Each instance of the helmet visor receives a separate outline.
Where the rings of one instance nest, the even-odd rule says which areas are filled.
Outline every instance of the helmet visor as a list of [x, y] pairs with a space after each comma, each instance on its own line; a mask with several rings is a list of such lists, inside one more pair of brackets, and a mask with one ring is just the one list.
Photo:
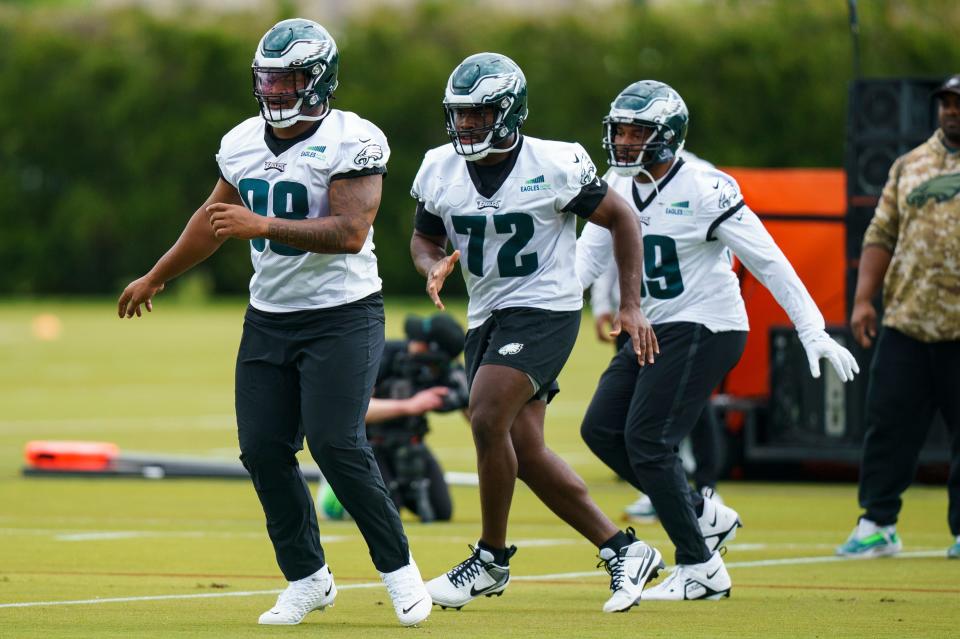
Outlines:
[[304, 69], [253, 67], [254, 93], [260, 99], [271, 109], [288, 109], [293, 108], [297, 101], [302, 98], [313, 83], [313, 77]]

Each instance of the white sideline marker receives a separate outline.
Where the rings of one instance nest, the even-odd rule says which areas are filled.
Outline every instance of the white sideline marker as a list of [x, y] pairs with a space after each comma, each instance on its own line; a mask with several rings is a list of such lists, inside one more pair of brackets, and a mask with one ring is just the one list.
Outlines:
[[[81, 600], [20, 602], [16, 603], [0, 603], [0, 609], [47, 606], [84, 605], [171, 600], [204, 599], [209, 598], [260, 596], [281, 593], [282, 589], [271, 590], [189, 594], [87, 599]], [[787, 565], [863, 561], [864, 559], [831, 556], [803, 557], [726, 563], [728, 568], [748, 568]], [[598, 571], [519, 576], [512, 576], [512, 580], [529, 581], [572, 579], [604, 576]], [[945, 556], [945, 551], [930, 551], [903, 552], [886, 560], [918, 558], [941, 557]], [[338, 590], [366, 589], [384, 587], [379, 581], [357, 584], [349, 584], [338, 586]], [[673, 565], [667, 570], [674, 570]]]

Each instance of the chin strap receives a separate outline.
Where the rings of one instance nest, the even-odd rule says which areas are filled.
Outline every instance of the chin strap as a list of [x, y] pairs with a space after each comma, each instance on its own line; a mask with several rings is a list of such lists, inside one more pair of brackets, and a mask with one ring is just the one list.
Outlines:
[[323, 104], [323, 109], [318, 115], [308, 115], [300, 114], [282, 121], [287, 123], [282, 124], [275, 122], [268, 121], [268, 124], [276, 128], [286, 128], [301, 121], [316, 121], [321, 120], [327, 116], [330, 111], [329, 100], [326, 100]]
[[659, 188], [657, 182], [649, 172], [641, 165], [637, 174], [638, 176], [641, 174], [645, 175], [649, 181], [653, 184], [656, 194], [656, 198], [659, 204], [660, 194]]
[[514, 141], [509, 147], [505, 148], [500, 148], [492, 146], [487, 150], [487, 153], [508, 153], [515, 149], [519, 143], [520, 135], [515, 132], [514, 135]]
[[[660, 197], [660, 193], [658, 185], [658, 181], [654, 179], [652, 175], [643, 166], [639, 166], [637, 175], [644, 174], [652, 184], [653, 183], [656, 194], [656, 198], [659, 202]], [[676, 162], [680, 160], [680, 154], [684, 147], [686, 141], [682, 141], [673, 156], [673, 161]]]
[[477, 153], [471, 154], [467, 154], [463, 156], [467, 161], [476, 161], [484, 158], [491, 153], [495, 153], [499, 154], [508, 153], [515, 149], [519, 143], [520, 135], [515, 132], [515, 138], [513, 144], [506, 148], [498, 148], [491, 145], [486, 149]]

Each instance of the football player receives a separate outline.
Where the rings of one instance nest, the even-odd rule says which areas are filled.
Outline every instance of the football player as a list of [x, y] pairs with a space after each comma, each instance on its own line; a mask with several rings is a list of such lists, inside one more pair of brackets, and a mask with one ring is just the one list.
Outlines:
[[[662, 82], [642, 81], [630, 85], [616, 97], [604, 122], [603, 144], [608, 153], [610, 189], [624, 195], [643, 230], [643, 278], [640, 286], [641, 306], [655, 329], [661, 352], [654, 366], [638, 367], [629, 345], [618, 353], [604, 373], [582, 423], [581, 434], [593, 452], [622, 478], [647, 494], [676, 549], [677, 568], [664, 581], [642, 593], [645, 600], [719, 599], [730, 594], [731, 581], [718, 549], [733, 536], [740, 523], [737, 512], [690, 489], [676, 449], [682, 439], [689, 434], [719, 381], [740, 359], [749, 329], [744, 304], [727, 251], [731, 250], [771, 292], [796, 326], [814, 377], [820, 377], [819, 359], [827, 358], [842, 381], [849, 381], [859, 369], [852, 355], [824, 332], [824, 319], [795, 272], [756, 215], [745, 204], [736, 181], [717, 169], [684, 161], [679, 155], [687, 134], [689, 111], [678, 93]], [[612, 238], [608, 230], [588, 221], [577, 244], [577, 273], [585, 287], [607, 266]]]
[[302, 18], [278, 22], [258, 43], [252, 66], [253, 89], [261, 115], [245, 120], [224, 136], [216, 156], [220, 174], [212, 193], [189, 220], [180, 238], [146, 275], [128, 285], [119, 299], [119, 316], [128, 318], [152, 310], [152, 298], [173, 278], [209, 257], [228, 239], [249, 241], [254, 271], [236, 366], [236, 409], [241, 457], [260, 499], [280, 570], [289, 582], [273, 607], [259, 618], [261, 624], [298, 624], [309, 611], [332, 605], [337, 592], [320, 540], [315, 507], [295, 457], [306, 437], [312, 455], [361, 530], [403, 625], [413, 625], [429, 616], [431, 602], [410, 552], [397, 510], [385, 488], [366, 438], [364, 418], [384, 344], [384, 314], [371, 228], [380, 203], [382, 182], [390, 150], [381, 130], [356, 114], [331, 108], [330, 100], [338, 84], [339, 53], [335, 41], [321, 25]]
[[[632, 530], [620, 531], [593, 503], [581, 478], [544, 444], [543, 430], [547, 403], [558, 390], [555, 382], [576, 340], [581, 315], [582, 291], [575, 274], [576, 215], [612, 230], [613, 250], [620, 268], [622, 286], [619, 326], [631, 336], [638, 365], [652, 361], [658, 345], [639, 307], [639, 227], [627, 204], [597, 176], [593, 162], [580, 144], [542, 140], [519, 133], [528, 113], [526, 80], [520, 68], [510, 58], [490, 52], [470, 56], [452, 71], [443, 99], [450, 144], [427, 151], [411, 191], [418, 203], [411, 252], [416, 267], [427, 279], [427, 293], [441, 310], [440, 289], [459, 261], [470, 294], [465, 357], [470, 389], [469, 414], [477, 454], [482, 520], [481, 537], [468, 558], [426, 585], [435, 604], [458, 609], [480, 595], [501, 595], [509, 582], [509, 560], [517, 548], [507, 545], [507, 520], [517, 477], [524, 481], [549, 508], [599, 548], [601, 560], [611, 574], [611, 595], [602, 610], [609, 612], [626, 610], [638, 603], [643, 586], [660, 569], [661, 553], [635, 538]], [[453, 243], [453, 253], [446, 255], [447, 242]]]
[[[717, 476], [722, 462], [722, 454], [720, 436], [720, 423], [708, 403], [688, 437], [695, 465], [691, 478], [697, 491], [706, 497], [723, 503], [721, 496], [716, 491]], [[611, 260], [606, 270], [595, 278], [590, 288], [590, 301], [596, 335], [601, 342], [613, 342], [614, 354], [621, 349], [630, 337], [624, 333], [614, 338], [609, 335], [619, 298], [619, 289], [616, 264]], [[656, 520], [656, 512], [648, 496], [641, 493], [636, 500], [625, 506], [624, 514], [631, 521], [649, 523]], [[683, 148], [679, 156], [687, 163], [698, 163], [712, 169], [713, 165]]]

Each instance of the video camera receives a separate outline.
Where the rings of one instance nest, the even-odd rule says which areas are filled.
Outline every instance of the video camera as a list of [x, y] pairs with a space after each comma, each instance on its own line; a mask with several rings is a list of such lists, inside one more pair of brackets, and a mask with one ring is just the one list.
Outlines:
[[443, 413], [465, 408], [470, 400], [464, 368], [443, 352], [430, 350], [425, 352], [417, 353], [402, 352], [395, 355], [392, 364], [392, 371], [396, 380], [403, 380], [409, 383], [408, 389], [404, 389], [403, 394], [408, 397], [428, 388], [440, 386], [448, 388], [448, 392], [443, 398], [443, 405], [434, 411]]
[[[469, 401], [466, 371], [457, 359], [464, 347], [464, 330], [454, 319], [441, 313], [428, 317], [408, 316], [405, 322], [406, 341], [387, 342], [381, 369], [373, 395], [378, 398], [407, 399], [424, 390], [435, 387], [445, 387], [447, 391], [442, 404], [435, 412], [449, 412], [465, 408]], [[387, 488], [416, 513], [425, 523], [438, 517], [449, 518], [450, 508], [449, 492], [441, 473], [436, 472], [431, 480], [430, 468], [438, 468], [436, 460], [422, 440], [429, 430], [426, 415], [421, 414], [397, 417], [383, 422], [367, 424], [367, 434], [384, 475], [390, 477]], [[445, 506], [434, 503], [438, 491], [444, 495]], [[383, 464], [389, 465], [389, 472], [383, 472]]]
[[[375, 397], [404, 399], [431, 387], [442, 386], [449, 389], [438, 412], [448, 412], [464, 408], [468, 405], [469, 395], [465, 371], [457, 359], [464, 347], [464, 331], [457, 321], [449, 316], [439, 313], [429, 317], [407, 316], [404, 326], [407, 340], [405, 349], [388, 349], [387, 359], [374, 393]], [[418, 435], [427, 432], [425, 428]]]

